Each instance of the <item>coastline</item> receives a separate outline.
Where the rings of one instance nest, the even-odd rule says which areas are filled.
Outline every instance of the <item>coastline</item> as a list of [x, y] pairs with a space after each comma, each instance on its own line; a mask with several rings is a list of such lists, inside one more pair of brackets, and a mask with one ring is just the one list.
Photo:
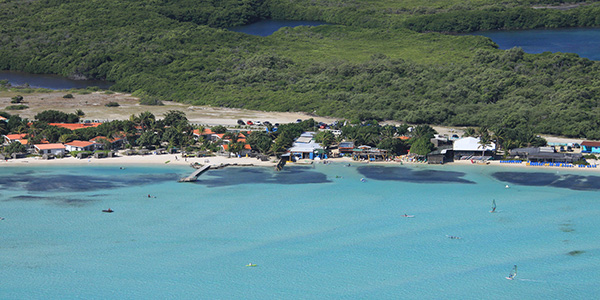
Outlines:
[[[196, 163], [204, 165], [209, 164], [214, 166], [218, 166], [224, 164], [230, 164], [235, 168], [234, 164], [243, 165], [246, 167], [270, 167], [274, 168], [277, 164], [277, 160], [262, 161], [256, 158], [244, 157], [231, 157], [231, 158], [219, 156], [182, 158], [180, 154], [171, 154], [151, 155], [118, 156], [110, 158], [93, 158], [79, 159], [71, 157], [56, 159], [45, 160], [37, 158], [32, 158], [10, 159], [8, 161], [0, 160], [0, 167], [39, 166], [141, 166], [156, 166], [160, 165], [169, 166], [179, 166], [190, 167], [190, 165]], [[473, 163], [468, 160], [449, 162], [442, 165], [428, 165], [433, 167], [456, 166], [488, 167], [490, 166], [506, 168], [514, 168], [534, 170], [556, 170], [599, 171], [599, 168], [587, 168], [571, 167], [571, 168], [551, 166], [527, 166], [525, 162], [518, 164], [512, 164], [502, 163], [498, 160], [494, 161], [489, 161], [489, 164], [479, 163]], [[379, 161], [375, 162], [361, 161], [355, 161], [348, 157], [328, 158], [326, 161], [332, 163], [356, 164], [365, 165], [371, 164], [378, 165], [397, 166], [406, 165], [410, 166], [425, 165], [428, 163], [404, 161]], [[295, 166], [299, 166], [322, 163], [323, 161], [300, 160], [302, 161], [291, 163], [287, 163], [286, 167]], [[599, 162], [594, 160], [593, 165]]]

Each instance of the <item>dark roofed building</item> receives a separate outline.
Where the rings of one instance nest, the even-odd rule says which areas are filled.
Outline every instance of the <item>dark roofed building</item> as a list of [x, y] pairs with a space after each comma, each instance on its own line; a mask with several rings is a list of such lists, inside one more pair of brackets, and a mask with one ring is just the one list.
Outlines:
[[516, 158], [525, 159], [529, 161], [536, 162], [553, 162], [572, 163], [583, 159], [582, 154], [578, 153], [557, 153], [552, 150], [551, 151], [552, 147], [540, 147], [536, 148], [518, 148], [510, 150], [510, 155]]

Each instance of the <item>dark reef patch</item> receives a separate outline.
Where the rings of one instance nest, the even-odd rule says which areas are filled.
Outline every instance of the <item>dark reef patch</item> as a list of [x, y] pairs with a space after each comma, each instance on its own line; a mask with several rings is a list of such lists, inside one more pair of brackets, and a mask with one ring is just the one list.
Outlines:
[[497, 172], [491, 175], [498, 180], [514, 184], [528, 186], [548, 186], [560, 188], [565, 188], [575, 190], [600, 190], [600, 176], [586, 176], [570, 174], [563, 174], [565, 175], [539, 172], [530, 173], [520, 172]]
[[582, 250], [574, 250], [567, 253], [567, 255], [573, 256], [577, 256], [582, 254], [586, 252]]
[[210, 187], [231, 186], [245, 184], [265, 183], [274, 184], [299, 184], [322, 183], [330, 182], [325, 174], [313, 171], [311, 167], [298, 167], [294, 166], [275, 173], [265, 168], [230, 168], [219, 170], [211, 170], [198, 178], [197, 184], [206, 185]]
[[7, 189], [18, 189], [33, 192], [41, 192], [45, 191], [58, 192], [77, 192], [108, 189], [137, 185], [153, 184], [159, 182], [176, 180], [180, 177], [176, 174], [161, 174], [125, 176], [112, 177], [104, 176], [74, 175], [57, 175], [16, 174], [9, 176], [0, 176], [0, 188]]
[[461, 172], [433, 170], [416, 170], [412, 168], [400, 167], [370, 166], [361, 166], [357, 168], [358, 172], [369, 179], [375, 180], [394, 181], [400, 181], [416, 183], [453, 183], [474, 184], [475, 182], [461, 178], [467, 174]]
[[20, 195], [18, 196], [14, 196], [3, 201], [46, 201], [58, 205], [75, 206], [79, 207], [93, 202], [96, 200], [90, 200], [80, 199], [68, 197], [47, 197], [28, 195]]

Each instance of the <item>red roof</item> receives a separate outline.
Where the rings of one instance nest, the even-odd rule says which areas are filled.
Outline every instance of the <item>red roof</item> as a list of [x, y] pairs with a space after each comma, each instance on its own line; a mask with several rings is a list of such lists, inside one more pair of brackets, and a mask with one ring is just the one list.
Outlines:
[[5, 121], [8, 119], [2, 116], [0, 116], [0, 120]]
[[49, 125], [59, 127], [66, 128], [71, 130], [75, 130], [85, 128], [92, 127], [96, 127], [102, 124], [103, 123], [83, 123], [85, 124], [77, 123], [49, 123]]
[[53, 143], [55, 144], [36, 144], [33, 146], [37, 148], [40, 150], [46, 150], [61, 149], [65, 149], [65, 147], [63, 144], [57, 143]]
[[98, 136], [91, 139], [90, 138], [90, 142], [99, 143], [100, 140], [103, 139], [109, 140], [112, 143], [124, 139], [121, 137], [117, 137], [110, 139], [104, 136]]
[[82, 148], [87, 147], [96, 143], [91, 142], [76, 140], [73, 141], [65, 144], [66, 145], [77, 147], [81, 147]]
[[[243, 149], [250, 150], [252, 149], [250, 145], [249, 144], [245, 144], [243, 148]], [[229, 146], [228, 144], [226, 144], [222, 145], [222, 146], [224, 150], [228, 150]]]
[[25, 136], [28, 134], [9, 134], [4, 136], [6, 136], [6, 138], [7, 138], [11, 140], [11, 141], [13, 140], [17, 140], [25, 138]]
[[586, 141], [585, 141], [581, 143], [582, 146], [595, 147], [600, 147], [600, 142]]

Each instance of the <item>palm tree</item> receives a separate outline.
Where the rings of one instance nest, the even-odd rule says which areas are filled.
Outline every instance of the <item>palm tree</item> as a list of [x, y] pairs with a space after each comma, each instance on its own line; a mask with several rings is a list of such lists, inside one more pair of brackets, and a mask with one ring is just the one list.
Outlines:
[[469, 127], [464, 130], [463, 137], [469, 137], [477, 135], [474, 133], [476, 132], [474, 128], [470, 127]]

